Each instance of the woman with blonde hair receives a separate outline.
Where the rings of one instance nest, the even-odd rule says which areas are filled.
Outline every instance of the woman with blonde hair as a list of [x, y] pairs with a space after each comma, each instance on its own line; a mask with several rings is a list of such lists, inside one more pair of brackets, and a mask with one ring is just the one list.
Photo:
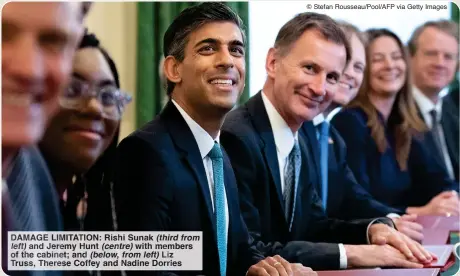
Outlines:
[[397, 35], [387, 29], [371, 29], [366, 32], [368, 43], [366, 47], [366, 54], [367, 66], [364, 72], [363, 82], [356, 97], [340, 112], [333, 118], [332, 123], [344, 139], [348, 150], [348, 164], [352, 170], [358, 182], [379, 201], [398, 209], [404, 213], [426, 215], [458, 215], [459, 201], [457, 193], [451, 190], [458, 190], [458, 183], [452, 182], [422, 146], [418, 139], [422, 137], [420, 134], [425, 131], [423, 123], [418, 117], [409, 82], [409, 69], [406, 52], [401, 41]]

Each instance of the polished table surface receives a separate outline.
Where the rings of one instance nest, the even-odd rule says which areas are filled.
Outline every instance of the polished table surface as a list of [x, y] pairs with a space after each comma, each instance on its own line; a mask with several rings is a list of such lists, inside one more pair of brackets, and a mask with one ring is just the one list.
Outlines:
[[[451, 267], [446, 271], [441, 273], [442, 276], [456, 276], [460, 275], [460, 261], [457, 259], [454, 265]], [[455, 244], [460, 242], [459, 232], [451, 232], [450, 237], [450, 242], [451, 244]], [[460, 249], [457, 249], [457, 253], [460, 253], [459, 250]]]
[[440, 273], [438, 268], [427, 268], [425, 269], [357, 269], [353, 270], [331, 271], [318, 271], [318, 276], [436, 276]]

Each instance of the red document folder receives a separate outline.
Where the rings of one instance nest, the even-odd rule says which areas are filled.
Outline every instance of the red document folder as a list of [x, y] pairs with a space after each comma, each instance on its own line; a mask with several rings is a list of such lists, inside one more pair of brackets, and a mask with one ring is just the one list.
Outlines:
[[425, 267], [436, 268], [440, 268], [441, 271], [444, 271], [451, 267], [455, 262], [455, 257], [453, 253], [453, 246], [451, 245], [425, 245], [424, 248], [428, 251], [434, 253], [437, 257], [438, 258], [435, 262]]
[[353, 270], [331, 271], [318, 271], [318, 276], [437, 276], [440, 270], [437, 268], [426, 268], [424, 269], [361, 269]]
[[456, 216], [447, 217], [443, 216], [421, 216], [417, 218], [416, 222], [417, 222], [424, 226], [424, 228], [431, 229], [445, 229], [449, 230], [453, 232], [460, 232], [460, 217]]
[[440, 229], [424, 228], [423, 231], [424, 238], [422, 242], [422, 245], [443, 245], [448, 244], [450, 232], [450, 230], [444, 229]]

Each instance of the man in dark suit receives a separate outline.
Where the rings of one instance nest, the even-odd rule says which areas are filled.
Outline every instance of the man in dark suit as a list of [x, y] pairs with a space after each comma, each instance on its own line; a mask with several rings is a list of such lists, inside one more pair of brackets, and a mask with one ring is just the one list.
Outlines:
[[180, 271], [168, 272], [180, 275], [280, 275], [316, 275], [312, 270], [298, 265], [291, 265], [279, 256], [264, 258], [253, 244], [240, 213], [235, 177], [226, 153], [219, 144], [219, 132], [226, 113], [232, 109], [244, 88], [245, 72], [245, 39], [240, 17], [223, 3], [204, 3], [184, 10], [169, 27], [164, 36], [164, 71], [167, 78], [169, 101], [159, 116], [121, 142], [119, 146], [119, 174], [114, 189], [118, 215], [119, 230], [168, 231], [203, 231], [203, 271]]
[[[61, 222], [57, 197], [51, 178], [41, 155], [34, 146], [43, 134], [47, 123], [57, 106], [58, 96], [70, 75], [75, 50], [83, 31], [83, 8], [81, 3], [56, 2], [52, 3], [15, 3], [6, 3], [2, 11], [2, 181], [2, 266], [4, 271], [10, 275], [19, 274], [15, 271], [8, 271], [6, 259], [8, 255], [6, 238], [8, 231], [54, 231], [61, 230]], [[39, 272], [33, 271], [27, 272], [21, 271], [20, 274], [33, 275], [61, 275], [56, 271]]]
[[311, 147], [311, 153], [315, 160], [314, 165], [320, 176], [316, 189], [323, 203], [323, 207], [329, 217], [344, 219], [355, 219], [387, 216], [393, 220], [397, 229], [401, 232], [418, 241], [423, 239], [422, 226], [415, 222], [417, 215], [402, 215], [402, 212], [378, 201], [363, 188], [357, 181], [347, 163], [347, 149], [345, 143], [338, 131], [329, 123], [335, 115], [356, 96], [364, 78], [364, 69], [366, 65], [365, 47], [366, 39], [356, 27], [343, 21], [339, 25], [346, 35], [351, 47], [351, 58], [340, 77], [339, 84], [332, 98], [332, 102], [323, 113], [316, 116], [312, 121], [317, 131], [311, 131], [311, 124], [303, 124], [302, 128], [311, 141], [318, 140], [318, 147]]
[[[309, 149], [318, 144], [299, 130], [303, 123], [312, 119], [323, 110], [320, 104], [329, 104], [331, 94], [349, 58], [349, 48], [347, 39], [335, 22], [327, 16], [314, 13], [303, 13], [292, 19], [281, 28], [276, 39], [274, 48], [270, 48], [266, 61], [267, 78], [263, 90], [253, 97], [244, 105], [229, 113], [222, 129], [221, 141], [228, 153], [237, 178], [242, 213], [251, 234], [258, 242], [258, 248], [267, 254], [279, 253], [291, 261], [299, 261], [316, 269], [334, 269], [351, 267], [386, 266], [421, 267], [420, 262], [429, 261], [430, 255], [417, 244], [387, 225], [392, 223], [385, 218], [346, 222], [327, 218], [315, 188], [320, 176], [314, 168], [314, 161]], [[368, 239], [371, 244], [378, 244], [384, 240], [402, 251], [390, 246], [358, 245], [345, 245], [336, 243], [366, 244]], [[407, 261], [401, 252], [408, 256]]]
[[428, 21], [415, 30], [409, 41], [409, 50], [411, 57], [411, 72], [414, 83], [413, 92], [420, 116], [424, 121], [429, 131], [423, 140], [424, 146], [428, 148], [445, 170], [452, 180], [459, 181], [459, 114], [454, 102], [442, 98], [442, 93], [454, 79], [458, 64], [458, 55], [459, 31], [458, 24], [450, 20]]

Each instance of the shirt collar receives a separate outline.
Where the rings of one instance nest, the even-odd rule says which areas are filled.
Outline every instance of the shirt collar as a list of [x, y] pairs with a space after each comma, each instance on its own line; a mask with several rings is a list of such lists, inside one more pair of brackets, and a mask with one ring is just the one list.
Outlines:
[[326, 119], [329, 123], [342, 109], [342, 107], [340, 106], [335, 108], [328, 114], [328, 115]]
[[262, 90], [262, 99], [271, 125], [277, 150], [283, 158], [289, 155], [294, 145], [294, 141], [298, 139], [298, 131], [296, 131], [294, 135], [291, 130], [285, 121], [270, 101], [265, 95]]
[[336, 115], [341, 111], [342, 107], [340, 106], [335, 108], [326, 116], [324, 116], [324, 113], [322, 113], [313, 118], [313, 123], [315, 127], [319, 125], [325, 121], [330, 122], [334, 117]]
[[322, 113], [313, 118], [313, 123], [315, 127], [319, 125], [325, 121], [326, 120], [324, 114]]
[[415, 86], [413, 86], [413, 93], [414, 99], [417, 105], [424, 116], [430, 115], [430, 113], [433, 109], [436, 110], [438, 118], [440, 118], [441, 113], [442, 109], [442, 102], [441, 98], [438, 100], [436, 104], [435, 104], [426, 96]]
[[172, 101], [173, 103], [179, 111], [189, 127], [198, 145], [199, 149], [202, 159], [206, 157], [213, 147], [216, 142], [219, 143], [220, 131], [215, 140], [197, 123], [186, 113], [186, 111], [181, 108], [179, 104], [173, 100]]

